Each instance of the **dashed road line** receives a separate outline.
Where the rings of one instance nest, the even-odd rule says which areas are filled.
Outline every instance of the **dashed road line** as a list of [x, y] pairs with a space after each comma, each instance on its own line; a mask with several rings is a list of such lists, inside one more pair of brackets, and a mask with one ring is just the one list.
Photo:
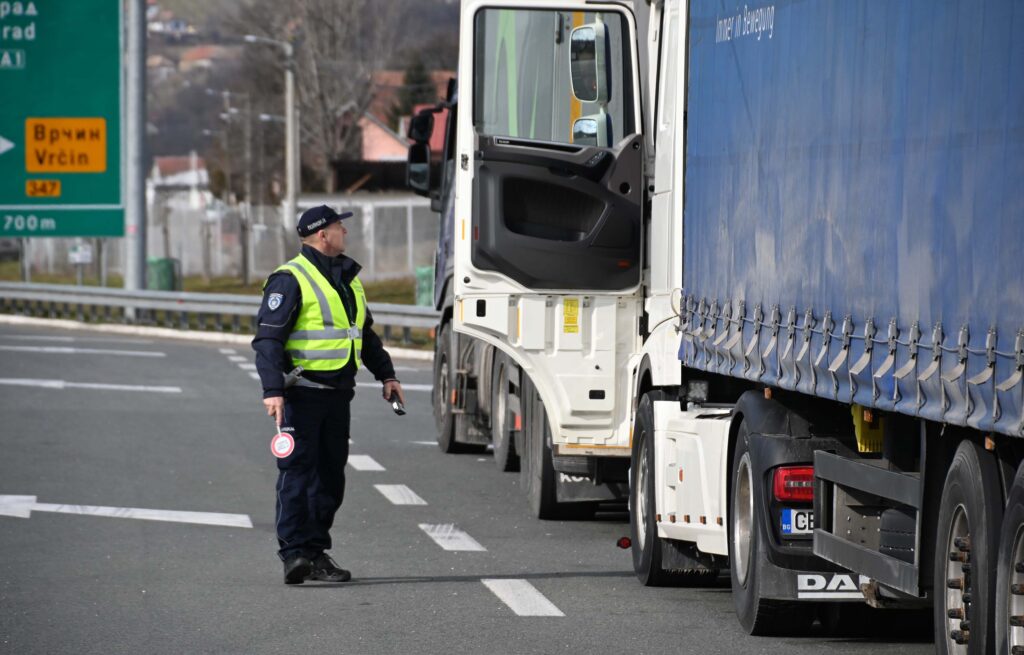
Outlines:
[[255, 380], [261, 380], [260, 375], [256, 372], [249, 372], [250, 377]]
[[531, 584], [526, 579], [481, 579], [483, 584], [519, 616], [534, 616], [565, 617], [564, 613]]
[[247, 357], [239, 355], [231, 355], [227, 358], [232, 362], [244, 362], [249, 361]]
[[95, 354], [129, 356], [146, 357], [166, 357], [166, 353], [155, 351], [138, 351], [82, 348], [47, 346], [18, 346], [0, 345], [0, 350], [49, 354]]
[[358, 471], [385, 471], [386, 469], [371, 457], [367, 455], [350, 455], [348, 459], [348, 464], [354, 469]]
[[388, 500], [395, 505], [428, 505], [426, 501], [405, 485], [388, 485], [378, 484], [373, 486]]
[[133, 391], [159, 393], [182, 393], [182, 388], [174, 386], [129, 385], [121, 384], [87, 383], [68, 382], [63, 380], [7, 378], [0, 378], [0, 385], [47, 388], [59, 390], [68, 389], [86, 389], [108, 391]]
[[431, 446], [435, 446], [437, 445], [437, 441], [414, 441], [411, 443], [418, 445]]
[[432, 539], [446, 551], [460, 551], [483, 552], [487, 549], [465, 532], [456, 528], [454, 524], [418, 524], [420, 528]]
[[250, 371], [256, 371], [256, 365], [252, 363], [239, 363], [238, 366], [240, 369]]
[[236, 353], [236, 349], [230, 348], [220, 348], [219, 351], [222, 354], [229, 355], [233, 355]]

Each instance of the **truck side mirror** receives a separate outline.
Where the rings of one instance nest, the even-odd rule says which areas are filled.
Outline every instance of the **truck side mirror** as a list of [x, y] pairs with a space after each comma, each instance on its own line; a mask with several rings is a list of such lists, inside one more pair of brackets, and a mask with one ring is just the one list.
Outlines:
[[406, 185], [419, 195], [429, 196], [431, 191], [430, 158], [430, 146], [424, 142], [416, 142], [409, 146], [406, 175]]
[[411, 118], [408, 130], [408, 138], [415, 143], [428, 143], [433, 133], [434, 121], [434, 111], [430, 109], [421, 110], [421, 111]]
[[574, 28], [570, 37], [570, 66], [572, 90], [576, 98], [582, 102], [606, 104], [611, 96], [611, 78], [608, 66], [610, 44], [606, 27], [598, 22]]

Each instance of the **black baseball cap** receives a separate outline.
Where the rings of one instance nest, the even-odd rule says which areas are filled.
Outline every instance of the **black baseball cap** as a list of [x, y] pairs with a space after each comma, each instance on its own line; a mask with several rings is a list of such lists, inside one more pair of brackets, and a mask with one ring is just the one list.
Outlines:
[[298, 221], [296, 228], [300, 237], [304, 238], [309, 236], [335, 222], [352, 216], [354, 212], [344, 212], [340, 214], [329, 207], [325, 205], [315, 207], [311, 208], [302, 213]]

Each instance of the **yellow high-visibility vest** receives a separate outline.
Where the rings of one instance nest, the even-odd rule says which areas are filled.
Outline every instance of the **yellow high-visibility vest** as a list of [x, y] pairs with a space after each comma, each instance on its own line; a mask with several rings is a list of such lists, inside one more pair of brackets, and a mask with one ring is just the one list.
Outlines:
[[339, 293], [309, 259], [301, 254], [275, 270], [291, 273], [299, 283], [302, 299], [302, 303], [295, 325], [284, 347], [293, 364], [312, 371], [334, 371], [343, 368], [354, 354], [356, 368], [360, 365], [363, 340], [362, 332], [366, 317], [366, 301], [364, 288], [357, 277], [352, 280], [350, 286], [355, 297], [356, 317], [353, 325], [346, 312]]

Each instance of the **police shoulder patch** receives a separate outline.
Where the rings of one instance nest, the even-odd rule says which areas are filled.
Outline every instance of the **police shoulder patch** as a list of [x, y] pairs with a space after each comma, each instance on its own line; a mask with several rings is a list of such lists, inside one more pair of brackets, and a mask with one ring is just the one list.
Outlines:
[[268, 298], [267, 302], [268, 308], [272, 311], [276, 310], [281, 304], [284, 299], [284, 295], [280, 293], [271, 293]]

